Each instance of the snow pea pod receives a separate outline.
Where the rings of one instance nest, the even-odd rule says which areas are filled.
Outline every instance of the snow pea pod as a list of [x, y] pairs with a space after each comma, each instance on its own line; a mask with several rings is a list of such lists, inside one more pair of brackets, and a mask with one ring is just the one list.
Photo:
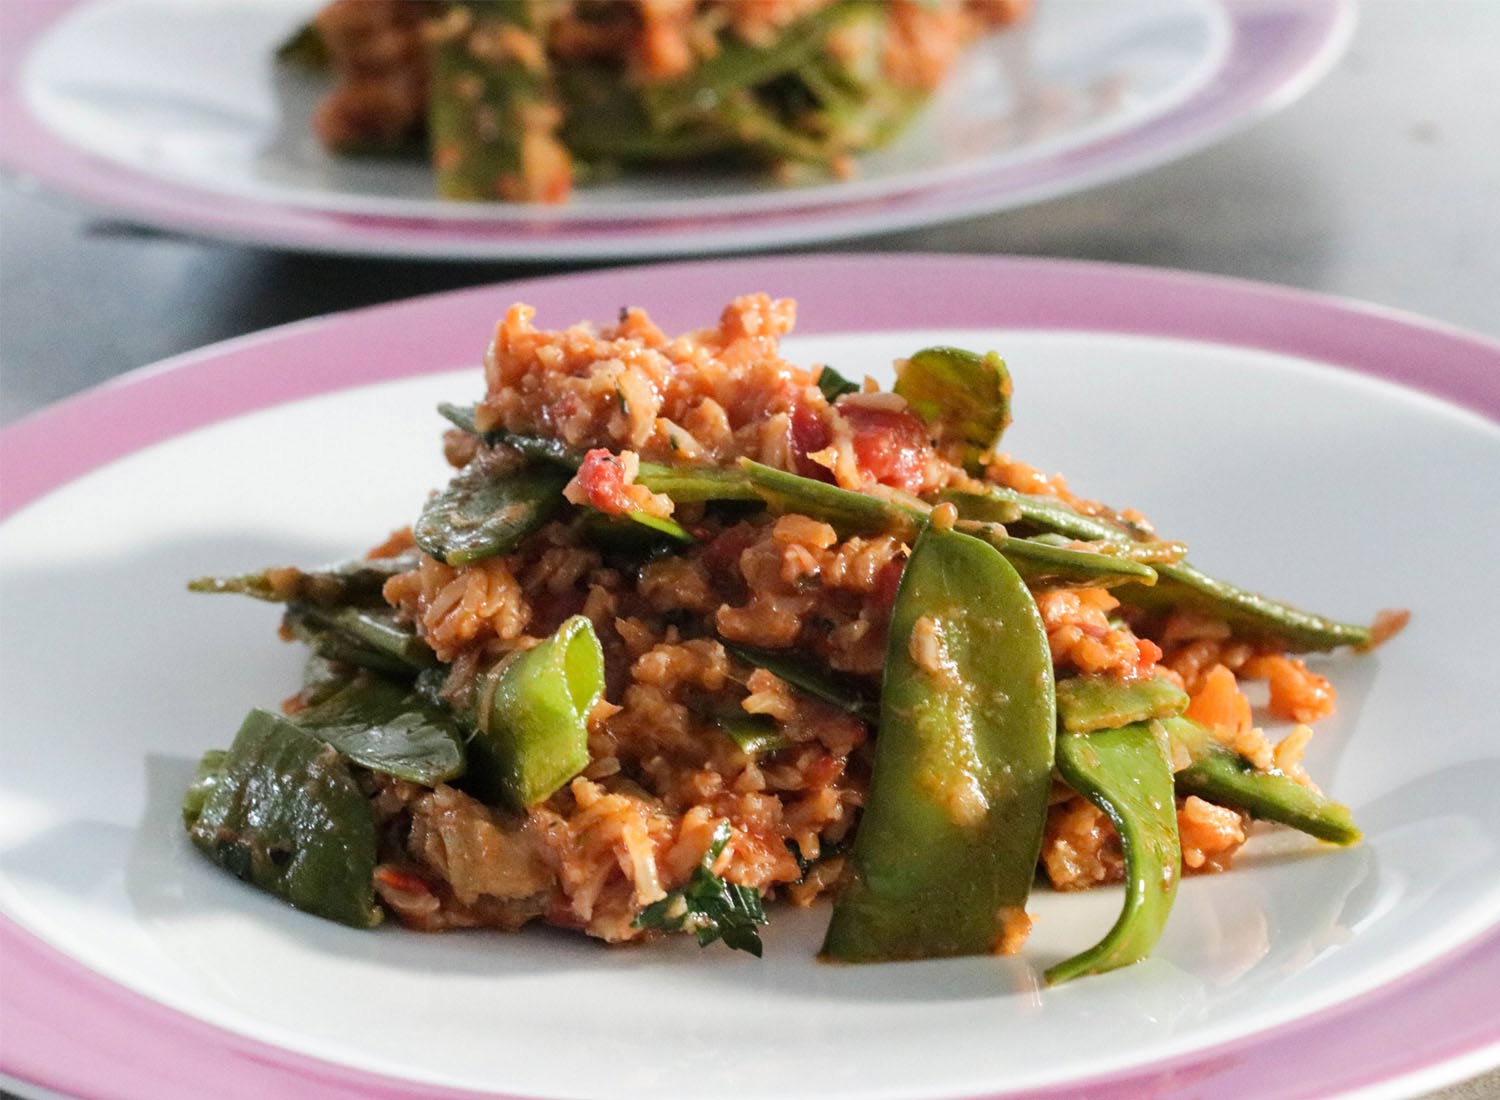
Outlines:
[[1022, 529], [1063, 536], [1070, 540], [1098, 543], [1109, 552], [1148, 564], [1181, 559], [1186, 550], [1183, 544], [1157, 539], [1138, 528], [1112, 518], [1084, 515], [1056, 498], [1024, 494], [1004, 487], [992, 485], [980, 493], [946, 489], [938, 494], [937, 500], [953, 503], [958, 510], [960, 518], [1019, 525]]
[[1158, 723], [1139, 723], [1085, 734], [1066, 734], [1058, 738], [1056, 763], [1063, 780], [1109, 816], [1120, 839], [1126, 866], [1125, 901], [1121, 914], [1106, 936], [1095, 946], [1050, 968], [1045, 976], [1050, 985], [1081, 976], [1105, 972], [1143, 960], [1158, 943], [1174, 900], [1182, 868], [1172, 773], [1166, 736]]
[[210, 754], [184, 801], [184, 816], [190, 840], [212, 861], [253, 885], [284, 899], [299, 909], [356, 927], [371, 927], [382, 919], [373, 894], [376, 842], [372, 808], [339, 751], [281, 716], [258, 709], [249, 713], [230, 749], [216, 758]]
[[1367, 647], [1371, 640], [1370, 627], [1336, 621], [1252, 592], [1204, 574], [1181, 557], [1178, 544], [1157, 540], [1118, 518], [1085, 516], [1056, 499], [1033, 496], [994, 486], [982, 494], [945, 492], [938, 498], [954, 503], [963, 518], [985, 519], [988, 508], [1000, 506], [1019, 510], [1017, 522], [1074, 539], [1107, 543], [1110, 552], [1152, 563], [1158, 577], [1155, 586], [1125, 585], [1114, 593], [1124, 602], [1149, 609], [1169, 610], [1185, 607], [1228, 622], [1238, 637], [1274, 642], [1299, 652], [1324, 651], [1343, 646]]
[[773, 511], [805, 514], [829, 523], [841, 533], [888, 533], [903, 537], [913, 537], [926, 523], [926, 507], [914, 499], [908, 504], [845, 489], [742, 458], [739, 465], [750, 485]]
[[1280, 773], [1258, 771], [1243, 757], [1217, 742], [1206, 728], [1186, 718], [1171, 718], [1162, 723], [1173, 743], [1187, 752], [1192, 763], [1175, 774], [1177, 793], [1197, 796], [1211, 802], [1249, 813], [1254, 818], [1285, 824], [1317, 838], [1344, 846], [1356, 843], [1362, 836], [1348, 808]]
[[930, 428], [939, 444], [958, 445], [961, 464], [976, 470], [985, 455], [994, 449], [1011, 420], [1012, 381], [1003, 359], [993, 351], [982, 356], [959, 348], [936, 346], [919, 350], [898, 365], [894, 390]]
[[410, 687], [367, 673], [349, 678], [343, 685], [292, 717], [293, 722], [339, 750], [350, 761], [376, 771], [430, 787], [458, 778], [465, 770], [464, 731], [447, 710], [427, 702]]
[[1081, 734], [1180, 715], [1189, 703], [1189, 695], [1164, 677], [1123, 682], [1110, 675], [1080, 675], [1057, 681], [1056, 690], [1058, 715], [1063, 730], [1072, 734]]
[[864, 684], [852, 677], [840, 675], [829, 670], [812, 667], [805, 655], [790, 651], [768, 650], [725, 642], [724, 649], [732, 656], [757, 668], [763, 668], [787, 683], [872, 725], [878, 721], [878, 704]]
[[482, 797], [522, 810], [544, 800], [588, 765], [587, 718], [604, 691], [604, 653], [588, 619], [576, 615], [563, 623], [553, 635], [532, 648], [511, 654], [483, 676], [476, 686], [473, 719], [477, 731], [468, 744], [469, 785]]
[[550, 464], [526, 464], [492, 460], [482, 455], [454, 476], [444, 490], [427, 500], [412, 531], [417, 545], [428, 554], [452, 566], [461, 566], [510, 552], [525, 537], [541, 527], [566, 504], [561, 492], [569, 479], [568, 473]]
[[1155, 585], [1157, 574], [1152, 567], [1123, 557], [1052, 544], [1043, 540], [1013, 537], [998, 524], [961, 520], [955, 524], [955, 529], [982, 539], [1001, 551], [1031, 587], [1111, 587], [1124, 584]]
[[1373, 636], [1368, 626], [1337, 621], [1261, 595], [1206, 575], [1185, 561], [1157, 566], [1158, 584], [1150, 589], [1130, 584], [1114, 593], [1124, 602], [1149, 609], [1164, 610], [1187, 608], [1226, 621], [1238, 637], [1277, 644], [1296, 652], [1325, 651], [1343, 646], [1368, 647]]
[[358, 559], [305, 570], [297, 567], [272, 567], [253, 573], [224, 577], [199, 577], [188, 582], [188, 590], [198, 593], [243, 595], [269, 602], [304, 602], [325, 606], [380, 602], [382, 586], [390, 577], [415, 567], [417, 560], [411, 553], [389, 558]]
[[1055, 718], [1051, 659], [1040, 614], [1019, 575], [993, 547], [963, 534], [929, 528], [918, 538], [899, 587], [892, 613], [872, 782], [851, 858], [852, 877], [837, 902], [821, 952], [842, 961], [872, 961], [987, 953], [1001, 948], [1022, 920], [1038, 857], [1053, 769]]

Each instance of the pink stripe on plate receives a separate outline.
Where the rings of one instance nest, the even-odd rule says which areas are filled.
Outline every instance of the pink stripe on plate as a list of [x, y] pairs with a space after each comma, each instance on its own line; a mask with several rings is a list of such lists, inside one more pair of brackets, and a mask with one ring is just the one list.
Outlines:
[[[222, 420], [304, 397], [474, 363], [489, 327], [512, 300], [530, 301], [547, 324], [613, 317], [622, 304], [646, 303], [668, 330], [698, 326], [733, 295], [755, 288], [799, 298], [803, 333], [854, 332], [923, 327], [984, 327], [1125, 333], [1220, 343], [1286, 353], [1417, 388], [1500, 421], [1500, 343], [1375, 308], [1257, 284], [1129, 267], [1032, 259], [859, 255], [767, 258], [585, 273], [454, 292], [297, 324], [203, 349], [78, 395], [0, 432], [0, 516], [7, 516], [63, 484], [153, 444]], [[206, 1090], [225, 1100], [471, 1098], [479, 1094], [415, 1086], [286, 1052], [192, 1019], [115, 985], [0, 917], [5, 996], [0, 997], [0, 1069], [20, 1082], [97, 1100], [197, 1100]], [[1492, 933], [1386, 986], [1300, 1020], [1170, 1061], [1083, 1082], [1005, 1095], [1018, 1100], [1205, 1100], [1229, 1095], [1281, 1100], [1429, 1088], [1500, 1062], [1500, 933]]]

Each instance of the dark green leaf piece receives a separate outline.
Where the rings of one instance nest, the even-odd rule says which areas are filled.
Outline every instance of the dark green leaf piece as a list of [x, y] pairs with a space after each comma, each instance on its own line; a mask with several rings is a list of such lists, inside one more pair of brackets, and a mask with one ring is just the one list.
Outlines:
[[292, 722], [332, 745], [353, 762], [382, 773], [430, 787], [462, 776], [465, 766], [464, 741], [466, 733], [449, 712], [428, 702], [409, 687], [366, 673], [349, 679], [341, 688], [293, 716]]
[[819, 390], [830, 403], [835, 402], [839, 397], [860, 392], [861, 385], [847, 378], [830, 366], [823, 365], [816, 380]]
[[307, 912], [356, 927], [371, 927], [382, 919], [373, 894], [376, 842], [372, 808], [337, 750], [282, 717], [256, 709], [246, 719], [229, 751], [218, 761], [211, 783], [200, 777], [188, 794], [193, 818], [186, 829], [193, 843], [220, 867]]
[[813, 666], [805, 653], [764, 649], [725, 642], [725, 650], [732, 656], [755, 667], [765, 669], [792, 686], [853, 715], [872, 726], [878, 721], [879, 710], [878, 703], [871, 688], [856, 678]]
[[482, 677], [476, 691], [474, 721], [477, 729], [469, 744], [469, 786], [488, 801], [502, 801], [520, 811], [546, 799], [588, 765], [587, 718], [604, 691], [603, 651], [588, 619], [580, 615], [566, 620], [551, 637], [528, 650], [514, 652]]
[[1064, 781], [1109, 816], [1120, 838], [1126, 867], [1125, 900], [1121, 914], [1106, 936], [1095, 946], [1050, 968], [1045, 974], [1048, 984], [1057, 984], [1081, 976], [1105, 972], [1143, 960], [1158, 943], [1174, 900], [1182, 867], [1172, 772], [1166, 735], [1158, 723], [1141, 723], [1087, 734], [1067, 734], [1058, 738], [1056, 765]]
[[237, 576], [196, 578], [188, 583], [189, 590], [198, 593], [243, 595], [270, 602], [303, 602], [327, 606], [380, 602], [383, 585], [393, 576], [416, 566], [416, 555], [404, 554], [395, 557], [358, 559], [305, 570], [297, 567], [275, 567]]
[[400, 677], [410, 677], [422, 669], [436, 666], [438, 662], [432, 650], [409, 625], [399, 621], [394, 610], [350, 607], [324, 608], [309, 604], [290, 604], [287, 609], [284, 622], [290, 632], [324, 658]]
[[1011, 420], [1012, 382], [1003, 359], [993, 351], [982, 356], [963, 349], [938, 346], [920, 350], [898, 365], [894, 390], [928, 426], [940, 444], [958, 444], [964, 466], [973, 469], [994, 449]]
[[756, 927], [766, 924], [767, 920], [759, 893], [755, 889], [727, 881], [714, 873], [712, 867], [733, 835], [729, 822], [725, 819], [716, 828], [710, 847], [686, 886], [645, 907], [632, 923], [634, 928], [692, 932], [702, 948], [721, 939], [728, 948], [745, 951], [759, 958], [764, 950]]
[[277, 47], [275, 54], [278, 61], [302, 67], [307, 69], [320, 71], [328, 68], [331, 60], [326, 42], [315, 24], [310, 22], [301, 26]]
[[1056, 685], [1057, 710], [1062, 729], [1073, 734], [1081, 734], [1181, 715], [1189, 703], [1188, 694], [1164, 677], [1126, 681], [1107, 675], [1080, 675], [1058, 681]]
[[1021, 916], [1034, 878], [1052, 779], [1055, 727], [1052, 663], [1041, 615], [1019, 575], [993, 547], [963, 534], [928, 529], [917, 539], [893, 606], [871, 786], [851, 858], [852, 877], [837, 902], [823, 947], [824, 956], [842, 961], [873, 961], [990, 953], [1005, 940], [1008, 922]]
[[1187, 751], [1192, 762], [1174, 776], [1179, 795], [1195, 795], [1207, 801], [1246, 812], [1254, 818], [1284, 824], [1322, 840], [1345, 846], [1358, 842], [1362, 836], [1348, 808], [1278, 772], [1259, 772], [1242, 757], [1218, 743], [1206, 728], [1186, 718], [1165, 719], [1163, 725], [1172, 741]]
[[569, 479], [567, 472], [547, 463], [517, 467], [515, 463], [492, 463], [481, 457], [454, 476], [446, 488], [427, 502], [412, 530], [418, 546], [430, 555], [456, 567], [508, 553], [524, 538], [539, 528], [566, 505], [561, 492]]
[[764, 755], [787, 747], [791, 744], [779, 731], [774, 720], [767, 716], [730, 711], [720, 711], [713, 716], [713, 720], [724, 732], [745, 754], [754, 757]]

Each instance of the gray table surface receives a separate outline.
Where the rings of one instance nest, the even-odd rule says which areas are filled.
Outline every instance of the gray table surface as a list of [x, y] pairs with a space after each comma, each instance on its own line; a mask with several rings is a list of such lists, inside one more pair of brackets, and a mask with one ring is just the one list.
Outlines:
[[[1352, 48], [1328, 78], [1292, 108], [1205, 152], [1123, 182], [1012, 212], [823, 249], [912, 250], [1066, 256], [1158, 265], [1258, 279], [1365, 299], [1500, 337], [1500, 96], [1495, 93], [1500, 0], [1365, 0]], [[332, 258], [205, 242], [137, 229], [10, 180], [0, 184], [0, 422], [6, 422], [124, 371], [203, 344], [292, 320], [422, 293], [559, 270], [538, 265], [443, 263]], [[1433, 1094], [1445, 1100], [1500, 1098], [1500, 1072]]]

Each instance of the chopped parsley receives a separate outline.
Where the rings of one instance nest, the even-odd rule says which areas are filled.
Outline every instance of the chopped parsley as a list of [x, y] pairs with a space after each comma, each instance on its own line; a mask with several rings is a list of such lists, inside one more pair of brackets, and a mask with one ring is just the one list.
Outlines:
[[728, 948], [746, 951], [759, 958], [764, 951], [757, 926], [768, 923], [759, 893], [753, 888], [729, 882], [714, 873], [711, 868], [730, 840], [733, 830], [726, 819], [715, 830], [711, 845], [686, 885], [645, 908], [632, 923], [634, 928], [693, 932], [701, 948], [721, 939]]

